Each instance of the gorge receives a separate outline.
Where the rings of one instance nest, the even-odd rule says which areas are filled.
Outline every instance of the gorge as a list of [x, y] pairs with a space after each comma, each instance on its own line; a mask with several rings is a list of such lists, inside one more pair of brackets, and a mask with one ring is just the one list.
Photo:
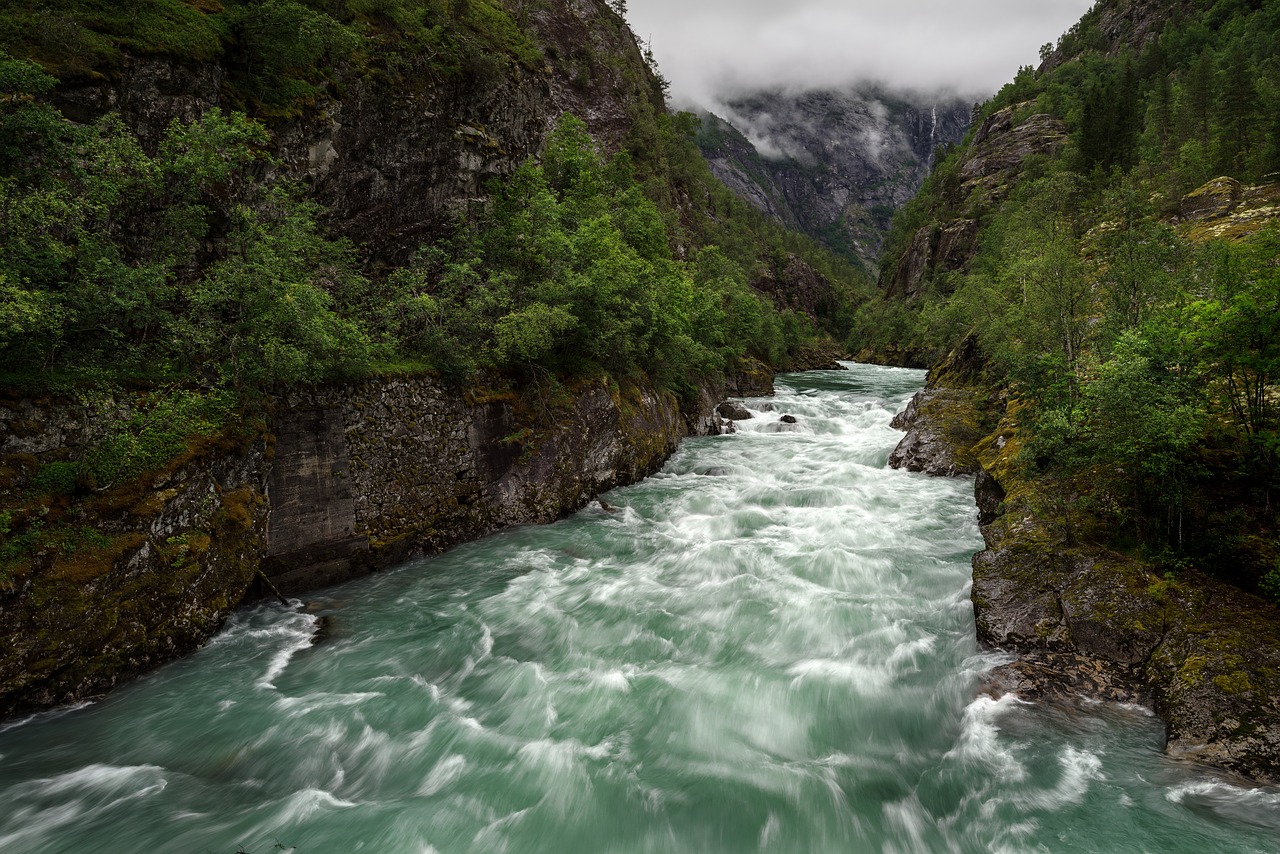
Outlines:
[[[971, 72], [949, 60], [956, 33], [907, 34], [940, 56], [908, 55], [881, 84], [833, 30], [857, 15], [816, 0], [781, 9], [735, 3], [735, 22], [778, 18], [811, 38], [752, 41], [756, 70], [717, 91], [725, 120], [669, 110], [674, 91], [619, 0], [145, 0], [122, 4], [15, 0], [0, 9], [0, 800], [0, 849], [22, 851], [90, 849], [532, 851], [1270, 850], [1280, 823], [1280, 443], [1280, 97], [1280, 2], [1103, 0], [988, 100], [903, 93], [917, 67], [936, 67], [925, 92], [954, 91]], [[858, 20], [880, 34], [901, 10], [867, 4]], [[807, 53], [780, 63], [767, 52], [789, 42]], [[698, 32], [710, 49], [737, 26]], [[994, 53], [1001, 15], [980, 25]]]
[[858, 365], [849, 371], [783, 376], [774, 397], [744, 400], [753, 416], [734, 434], [688, 441], [658, 475], [556, 524], [504, 533], [386, 573], [306, 596], [286, 608], [270, 602], [240, 612], [206, 649], [87, 708], [38, 716], [0, 731], [0, 794], [11, 807], [0, 822], [5, 850], [53, 850], [127, 844], [137, 848], [349, 850], [361, 844], [401, 850], [831, 851], [989, 849], [1109, 850], [1118, 838], [1139, 851], [1270, 850], [1277, 827], [1275, 795], [1238, 788], [1162, 756], [1160, 723], [1135, 707], [1099, 706], [1059, 709], [973, 695], [978, 675], [1008, 658], [978, 650], [968, 596], [969, 556], [979, 546], [969, 482], [933, 479], [884, 466], [900, 434], [887, 424], [924, 380], [920, 372]]

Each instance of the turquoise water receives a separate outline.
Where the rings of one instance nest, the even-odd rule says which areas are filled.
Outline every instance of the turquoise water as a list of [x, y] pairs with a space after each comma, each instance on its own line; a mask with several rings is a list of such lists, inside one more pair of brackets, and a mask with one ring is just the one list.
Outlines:
[[[0, 726], [0, 852], [570, 852], [1277, 851], [1280, 794], [1240, 788], [1161, 755], [1161, 725], [1142, 710], [1100, 705], [1064, 712], [977, 695], [980, 674], [1003, 659], [977, 650], [968, 593], [969, 556], [980, 547], [969, 481], [936, 480], [884, 468], [899, 435], [887, 422], [924, 380], [920, 372], [857, 365], [853, 371], [783, 376], [777, 397], [736, 435], [689, 441], [660, 474], [562, 522], [508, 532], [378, 576], [306, 597], [290, 609], [268, 604], [239, 612], [206, 649], [90, 705]], [[320, 643], [311, 643], [322, 614], [330, 627]]]

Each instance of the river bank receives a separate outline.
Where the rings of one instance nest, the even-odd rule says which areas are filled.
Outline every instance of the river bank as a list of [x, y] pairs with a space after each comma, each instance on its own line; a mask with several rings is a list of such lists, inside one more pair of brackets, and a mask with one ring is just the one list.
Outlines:
[[17, 852], [114, 849], [266, 852], [278, 845], [310, 854], [374, 848], [399, 851], [648, 852], [1007, 850], [1097, 851], [1124, 848], [1167, 852], [1270, 851], [1280, 820], [1275, 796], [1231, 787], [1201, 769], [1163, 756], [1159, 721], [1137, 709], [1107, 704], [1064, 710], [978, 694], [983, 675], [1009, 657], [978, 649], [969, 594], [970, 556], [981, 547], [969, 482], [889, 470], [885, 462], [901, 435], [887, 425], [923, 382], [923, 373], [856, 365], [853, 371], [782, 376], [776, 398], [742, 400], [748, 413], [734, 434], [686, 441], [658, 473], [554, 524], [512, 529], [281, 605], [269, 600], [240, 611], [207, 647], [84, 708], [49, 713], [0, 730], [0, 847]]
[[[391, 378], [317, 387], [271, 398], [207, 436], [178, 437], [161, 464], [113, 483], [48, 485], [50, 472], [85, 470], [82, 461], [111, 451], [127, 456], [152, 439], [145, 418], [164, 419], [166, 411], [141, 414], [142, 398], [12, 400], [0, 407], [0, 492], [6, 525], [16, 529], [0, 580], [0, 719], [34, 709], [84, 701], [201, 646], [220, 629], [237, 604], [267, 595], [297, 592], [334, 584], [515, 525], [546, 523], [578, 510], [602, 491], [642, 479], [658, 469], [685, 437], [728, 429], [714, 409], [729, 394], [769, 394], [773, 374], [755, 366], [722, 385], [707, 385], [687, 404], [644, 384], [619, 385], [606, 379], [581, 382], [537, 408], [508, 388], [456, 390], [430, 378]], [[118, 452], [121, 431], [142, 436]]]
[[1012, 694], [1024, 699], [1076, 703], [1081, 700], [1132, 703], [1154, 709], [1166, 726], [1164, 746], [1170, 757], [1210, 765], [1262, 785], [1280, 782], [1280, 609], [1192, 567], [1174, 575], [1158, 573], [1149, 563], [1087, 541], [1067, 505], [1057, 506], [1022, 469], [1018, 402], [983, 383], [972, 353], [958, 352], [930, 374], [929, 384], [894, 421], [907, 435], [895, 450], [890, 464], [934, 475], [973, 475], [986, 548], [973, 557], [973, 596], [978, 640], [989, 648], [1016, 653], [1018, 658], [992, 673], [987, 687], [994, 697]]

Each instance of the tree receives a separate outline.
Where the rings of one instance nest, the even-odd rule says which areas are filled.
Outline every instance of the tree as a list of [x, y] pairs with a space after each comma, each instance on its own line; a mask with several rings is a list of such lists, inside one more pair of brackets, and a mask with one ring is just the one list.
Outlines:
[[1181, 376], [1152, 358], [1154, 350], [1140, 334], [1127, 330], [1116, 343], [1108, 360], [1101, 364], [1082, 392], [1087, 450], [1081, 463], [1117, 485], [1120, 496], [1128, 495], [1139, 540], [1145, 538], [1142, 524], [1144, 505], [1153, 504], [1172, 513], [1174, 538], [1181, 544], [1183, 506], [1196, 469], [1187, 456], [1203, 434], [1207, 414], [1193, 390]]
[[1217, 120], [1219, 127], [1216, 142], [1218, 171], [1227, 174], [1243, 175], [1257, 138], [1255, 132], [1258, 97], [1253, 67], [1243, 40], [1236, 40], [1231, 43], [1225, 61]]
[[1132, 178], [1117, 178], [1103, 197], [1095, 260], [1098, 264], [1107, 323], [1113, 334], [1139, 329], [1172, 290], [1171, 275], [1178, 263], [1180, 254], [1179, 241], [1172, 229], [1158, 220], [1149, 198], [1139, 183]]

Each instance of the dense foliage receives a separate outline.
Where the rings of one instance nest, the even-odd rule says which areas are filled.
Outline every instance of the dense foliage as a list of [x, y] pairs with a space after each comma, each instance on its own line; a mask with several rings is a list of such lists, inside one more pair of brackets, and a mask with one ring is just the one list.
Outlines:
[[[698, 157], [689, 117], [651, 117], [658, 147], [641, 177], [628, 151], [606, 158], [578, 119], [566, 115], [548, 141], [543, 162], [523, 164], [447, 241], [423, 247], [413, 265], [372, 276], [362, 270], [358, 248], [327, 236], [318, 224], [322, 212], [299, 184], [262, 180], [271, 138], [264, 125], [237, 112], [210, 111], [193, 124], [173, 123], [151, 153], [112, 113], [90, 124], [69, 123], [44, 97], [56, 82], [33, 62], [0, 57], [0, 381], [34, 389], [108, 382], [182, 383], [242, 389], [362, 373], [386, 367], [434, 370], [459, 379], [482, 367], [529, 377], [606, 370], [618, 376], [641, 370], [673, 390], [729, 369], [748, 354], [775, 365], [816, 332], [811, 319], [780, 311], [748, 285], [760, 270], [813, 247], [783, 233], [729, 200]], [[673, 195], [703, 196], [722, 216], [691, 207], [679, 217]], [[851, 272], [828, 260], [830, 273], [848, 278]]]
[[965, 271], [935, 271], [922, 298], [882, 300], [864, 310], [852, 343], [900, 344], [934, 359], [967, 336], [975, 336], [988, 360], [992, 380], [1008, 387], [1018, 400], [1027, 441], [1022, 460], [1072, 530], [1123, 547], [1140, 548], [1174, 568], [1188, 560], [1250, 588], [1280, 595], [1280, 552], [1273, 494], [1280, 483], [1280, 416], [1276, 403], [1280, 359], [1280, 229], [1230, 229], [1217, 240], [1196, 239], [1173, 219], [1183, 195], [1219, 174], [1255, 185], [1280, 179], [1280, 1], [1221, 0], [1174, 7], [1160, 36], [1135, 53], [1128, 44], [1111, 44], [1100, 23], [1108, 4], [1100, 4], [1064, 39], [1041, 72], [1026, 69], [980, 110], [983, 117], [1011, 107], [1018, 119], [1045, 112], [1065, 121], [1071, 137], [1055, 158], [1031, 157], [1007, 197], [959, 194], [963, 150], [942, 157], [926, 188], [896, 221], [886, 277], [920, 227], [965, 216], [981, 223], [979, 246]]
[[500, 0], [162, 0], [8, 0], [0, 10], [0, 43], [14, 56], [35, 60], [62, 78], [100, 74], [122, 64], [128, 55], [161, 55], [183, 60], [225, 60], [229, 93], [236, 105], [255, 114], [292, 115], [340, 86], [336, 69], [347, 64], [370, 76], [387, 76], [402, 84], [460, 76], [480, 77], [496, 75], [511, 65], [540, 68], [543, 56]]
[[668, 386], [679, 387], [694, 377], [722, 372], [747, 354], [777, 365], [790, 348], [814, 333], [808, 324], [783, 314], [748, 287], [747, 270], [715, 245], [703, 245], [683, 264], [673, 257], [667, 224], [660, 210], [636, 181], [628, 154], [604, 158], [579, 119], [566, 115], [550, 137], [541, 164], [527, 163], [501, 185], [486, 216], [457, 234], [451, 245], [426, 248], [414, 264], [395, 273], [381, 287], [379, 332], [402, 352], [421, 356], [447, 372], [465, 373], [478, 364], [506, 367], [528, 375], [602, 369], [620, 376], [638, 369]]
[[[335, 312], [335, 297], [359, 279], [348, 245], [324, 239], [315, 225], [316, 210], [288, 183], [269, 187], [254, 179], [253, 166], [264, 157], [265, 130], [240, 114], [208, 113], [194, 124], [172, 124], [153, 156], [145, 153], [134, 134], [111, 114], [88, 126], [70, 123], [38, 96], [55, 82], [32, 64], [0, 57], [0, 322], [0, 363], [8, 381], [40, 386], [61, 375], [75, 383], [120, 376], [166, 381], [193, 377], [239, 385], [258, 381], [307, 379], [367, 362], [368, 344], [358, 322]], [[209, 252], [214, 239], [223, 249]]]

